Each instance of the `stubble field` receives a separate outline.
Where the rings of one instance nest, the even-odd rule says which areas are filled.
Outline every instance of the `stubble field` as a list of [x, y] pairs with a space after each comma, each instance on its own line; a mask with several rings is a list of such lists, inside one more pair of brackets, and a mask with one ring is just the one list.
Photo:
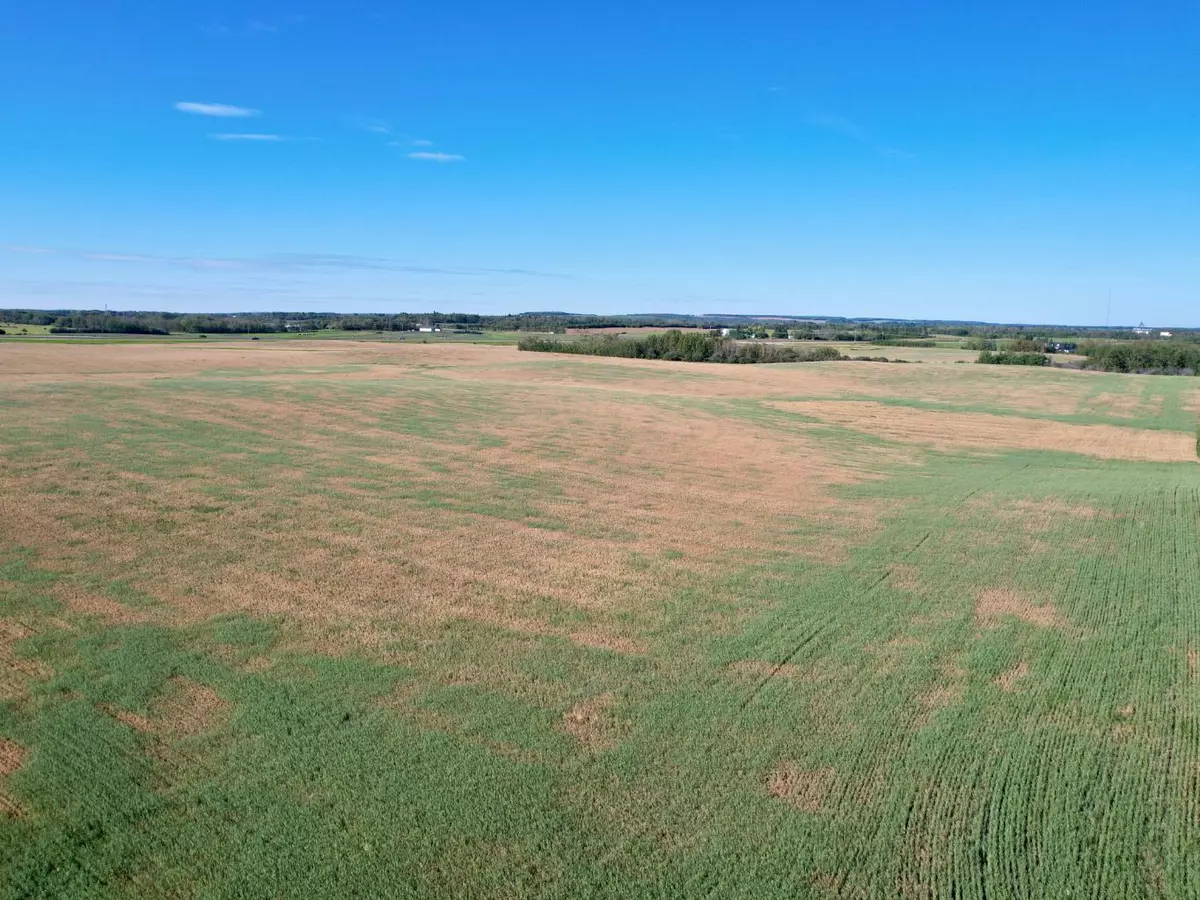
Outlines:
[[510, 347], [333, 342], [213, 344], [0, 346], [0, 888], [11, 897], [484, 896], [1179, 897], [1200, 895], [1200, 493], [1194, 380], [954, 364], [954, 352], [925, 351], [922, 364], [707, 365], [521, 353]]

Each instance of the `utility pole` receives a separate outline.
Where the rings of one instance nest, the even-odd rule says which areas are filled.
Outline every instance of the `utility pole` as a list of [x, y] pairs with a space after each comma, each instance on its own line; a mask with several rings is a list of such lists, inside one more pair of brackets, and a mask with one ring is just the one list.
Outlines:
[[1106, 311], [1105, 328], [1108, 330], [1110, 323], [1112, 292], [1111, 284], [1108, 291], [1108, 298]]

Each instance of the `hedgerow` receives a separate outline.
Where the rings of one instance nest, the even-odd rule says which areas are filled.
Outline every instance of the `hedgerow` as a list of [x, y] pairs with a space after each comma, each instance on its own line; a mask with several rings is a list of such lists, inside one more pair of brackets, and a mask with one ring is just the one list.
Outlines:
[[1087, 358], [1084, 367], [1113, 372], [1156, 374], [1194, 374], [1200, 370], [1200, 346], [1189, 343], [1149, 340], [1107, 343], [1091, 343], [1083, 345], [1081, 351]]
[[821, 346], [804, 348], [770, 343], [743, 343], [705, 333], [670, 330], [638, 337], [598, 336], [573, 340], [533, 337], [522, 339], [517, 346], [522, 351], [563, 353], [630, 358], [729, 363], [773, 363], [831, 361], [846, 359], [835, 347]]
[[1042, 353], [1018, 352], [993, 352], [984, 350], [978, 357], [977, 363], [983, 364], [1045, 366], [1049, 364], [1049, 358]]

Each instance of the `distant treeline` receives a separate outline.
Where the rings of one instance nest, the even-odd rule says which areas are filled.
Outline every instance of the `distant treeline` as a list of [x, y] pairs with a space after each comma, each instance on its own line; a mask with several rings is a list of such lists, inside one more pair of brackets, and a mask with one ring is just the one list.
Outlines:
[[737, 363], [766, 363], [809, 362], [846, 359], [837, 349], [829, 346], [801, 347], [791, 345], [763, 343], [743, 343], [701, 331], [669, 330], [636, 337], [590, 336], [575, 340], [532, 337], [523, 338], [518, 345], [522, 351], [565, 353], [614, 357], [702, 362]]
[[[385, 314], [348, 314], [324, 312], [275, 312], [223, 314], [81, 310], [0, 310], [0, 322], [44, 326], [56, 333], [107, 333], [130, 334], [202, 333], [216, 334], [341, 331], [402, 332], [438, 325], [445, 330], [565, 333], [569, 328], [626, 329], [642, 326], [730, 331], [728, 337], [737, 339], [766, 338], [817, 341], [867, 342], [896, 346], [924, 346], [936, 336], [962, 337], [970, 349], [1039, 352], [1057, 342], [1080, 338], [1129, 340], [1142, 344], [1161, 343], [1159, 334], [1131, 335], [1128, 330], [924, 321], [918, 322], [830, 317], [802, 317], [658, 314], [612, 316], [584, 315], [558, 311], [530, 312], [508, 315], [486, 315], [437, 311]], [[1200, 342], [1200, 331], [1178, 329], [1168, 341], [1172, 344]]]
[[1081, 351], [1087, 358], [1085, 367], [1113, 372], [1157, 374], [1183, 374], [1192, 375], [1200, 372], [1200, 344], [1163, 341], [1126, 341], [1110, 343], [1088, 343], [1081, 346]]

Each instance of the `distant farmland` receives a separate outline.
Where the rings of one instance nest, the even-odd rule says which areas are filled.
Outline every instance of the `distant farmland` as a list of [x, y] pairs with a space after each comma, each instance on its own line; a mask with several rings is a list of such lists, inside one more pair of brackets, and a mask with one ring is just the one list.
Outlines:
[[80, 345], [6, 342], [0, 353], [0, 886], [11, 897], [461, 896], [466, 897], [1183, 897], [1200, 895], [1200, 467], [1196, 456], [1197, 380], [953, 363], [972, 354], [921, 347], [907, 366], [849, 362], [741, 366], [519, 353], [515, 347], [346, 341], [211, 341]]

